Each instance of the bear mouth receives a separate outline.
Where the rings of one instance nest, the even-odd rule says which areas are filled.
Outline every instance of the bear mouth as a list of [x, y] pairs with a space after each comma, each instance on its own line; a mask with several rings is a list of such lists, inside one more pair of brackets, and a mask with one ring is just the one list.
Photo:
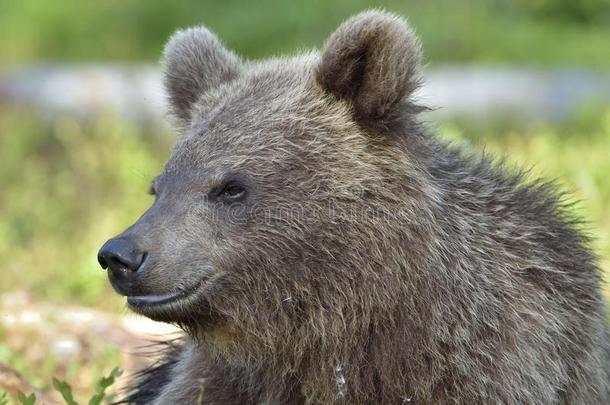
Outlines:
[[183, 324], [188, 324], [193, 322], [193, 314], [198, 313], [198, 322], [202, 324], [207, 322], [205, 320], [211, 317], [212, 310], [210, 304], [208, 295], [218, 279], [222, 277], [223, 273], [219, 273], [215, 274], [207, 273], [197, 282], [191, 283], [177, 288], [173, 291], [155, 294], [139, 295], [127, 295], [127, 304], [128, 308], [137, 313], [156, 321]]
[[137, 312], [147, 309], [152, 309], [169, 305], [188, 298], [204, 283], [204, 279], [201, 282], [187, 288], [182, 288], [175, 291], [161, 294], [141, 295], [128, 296], [127, 299], [128, 306]]
[[185, 297], [186, 293], [185, 291], [177, 291], [164, 294], [156, 295], [132, 296], [128, 296], [127, 299], [128, 304], [133, 307], [156, 306], [157, 305], [167, 304]]

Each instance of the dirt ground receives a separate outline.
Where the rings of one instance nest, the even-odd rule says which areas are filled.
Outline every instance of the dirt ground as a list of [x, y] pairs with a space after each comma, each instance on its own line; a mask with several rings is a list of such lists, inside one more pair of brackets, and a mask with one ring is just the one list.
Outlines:
[[108, 390], [116, 395], [132, 382], [134, 372], [154, 362], [161, 352], [155, 343], [179, 336], [179, 331], [170, 325], [158, 323], [128, 313], [110, 314], [86, 307], [64, 306], [37, 301], [24, 292], [12, 292], [0, 295], [0, 394], [5, 390], [15, 399], [19, 390], [26, 393], [34, 392], [41, 403], [51, 404], [63, 403], [51, 383], [53, 377], [66, 381], [72, 386], [76, 399], [85, 402], [93, 395], [95, 385], [102, 375], [107, 375], [115, 367], [122, 369], [124, 375]]

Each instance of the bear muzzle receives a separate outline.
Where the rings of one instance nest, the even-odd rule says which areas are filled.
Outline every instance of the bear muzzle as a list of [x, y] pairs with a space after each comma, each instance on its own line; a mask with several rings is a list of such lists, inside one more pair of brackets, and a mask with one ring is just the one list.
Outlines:
[[113, 287], [119, 294], [126, 295], [133, 295], [138, 293], [137, 282], [141, 275], [144, 264], [148, 256], [146, 252], [141, 251], [131, 239], [119, 237], [108, 240], [101, 248], [98, 253], [98, 261], [101, 267], [108, 270], [108, 276]]

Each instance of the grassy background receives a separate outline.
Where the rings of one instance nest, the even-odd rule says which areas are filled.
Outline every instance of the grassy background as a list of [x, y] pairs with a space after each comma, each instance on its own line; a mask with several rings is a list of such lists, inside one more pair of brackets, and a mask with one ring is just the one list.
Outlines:
[[[422, 38], [428, 63], [482, 63], [548, 68], [578, 67], [610, 72], [610, 0], [446, 0], [414, 1], [314, 0], [306, 2], [285, 1], [115, 0], [102, 1], [65, 0], [0, 0], [0, 72], [36, 63], [157, 61], [166, 38], [177, 28], [203, 23], [215, 30], [228, 45], [247, 57], [256, 58], [318, 46], [346, 16], [366, 8], [380, 6], [407, 16]], [[118, 314], [125, 301], [113, 293], [96, 261], [96, 251], [107, 238], [125, 229], [153, 202], [146, 193], [151, 179], [160, 171], [173, 141], [173, 135], [151, 126], [139, 126], [108, 114], [87, 123], [67, 116], [41, 117], [35, 110], [0, 105], [0, 293], [25, 289], [38, 301], [86, 305]], [[555, 179], [579, 201], [574, 209], [585, 219], [606, 278], [610, 280], [610, 105], [585, 106], [563, 122], [516, 123], [504, 117], [501, 122], [467, 122], [459, 120], [437, 123], [437, 130], [445, 137], [484, 148], [519, 165], [533, 168], [533, 174]], [[102, 374], [118, 364], [117, 348], [101, 348], [87, 360], [76, 360], [66, 365], [44, 354], [44, 343], [28, 344], [38, 339], [24, 334], [25, 345], [9, 343], [3, 338], [11, 334], [0, 326], [0, 360], [11, 363], [39, 387], [48, 386], [52, 374], [75, 382], [84, 391]], [[36, 356], [24, 351], [23, 347], [39, 348]], [[605, 287], [606, 296], [610, 301], [610, 289]]]
[[233, 0], [116, 0], [98, 1], [66, 0], [0, 0], [0, 51], [4, 64], [22, 64], [34, 61], [97, 60], [157, 60], [162, 46], [170, 34], [177, 28], [203, 23], [213, 29], [231, 47], [248, 57], [258, 57], [318, 46], [337, 25], [349, 15], [367, 8], [381, 7], [407, 16], [422, 38], [428, 61], [432, 63], [470, 61], [507, 64], [524, 63], [540, 66], [568, 65], [608, 69], [610, 62], [607, 51], [610, 34], [610, 0], [395, 0], [377, 1], [363, 0], [255, 1]]

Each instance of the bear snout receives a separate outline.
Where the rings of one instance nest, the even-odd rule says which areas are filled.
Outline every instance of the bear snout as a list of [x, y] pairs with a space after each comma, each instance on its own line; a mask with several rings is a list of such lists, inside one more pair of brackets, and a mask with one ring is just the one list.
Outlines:
[[108, 270], [108, 274], [112, 285], [119, 293], [126, 295], [130, 295], [130, 291], [139, 275], [139, 272], [148, 255], [137, 247], [133, 240], [126, 238], [114, 238], [107, 241], [101, 248], [98, 253], [98, 261], [101, 267]]

